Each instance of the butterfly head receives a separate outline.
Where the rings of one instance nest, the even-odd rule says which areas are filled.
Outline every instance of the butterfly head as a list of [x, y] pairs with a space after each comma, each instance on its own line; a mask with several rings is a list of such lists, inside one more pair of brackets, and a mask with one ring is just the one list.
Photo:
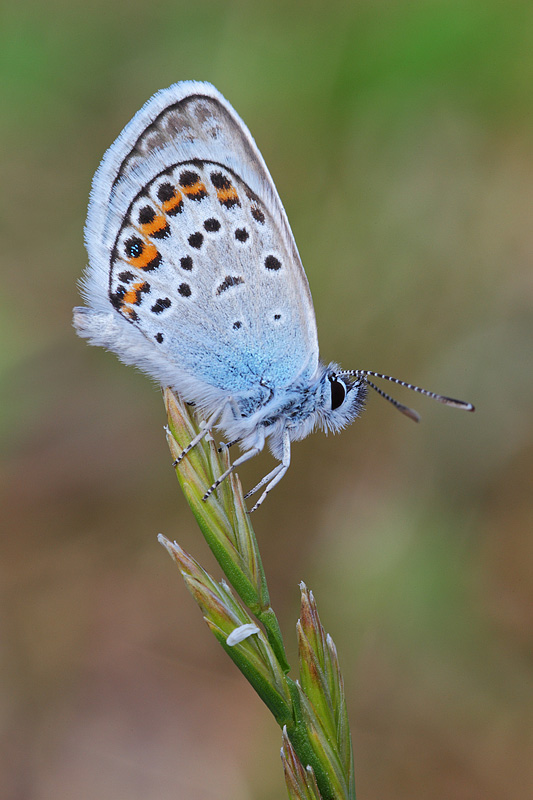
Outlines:
[[330, 364], [325, 370], [319, 384], [317, 410], [319, 425], [326, 431], [338, 432], [350, 424], [360, 413], [364, 405], [367, 389], [366, 380], [343, 374], [336, 364]]

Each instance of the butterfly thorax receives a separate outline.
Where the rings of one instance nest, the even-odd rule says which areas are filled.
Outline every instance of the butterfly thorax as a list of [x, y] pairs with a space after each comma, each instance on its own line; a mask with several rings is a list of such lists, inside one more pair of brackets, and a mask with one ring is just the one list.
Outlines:
[[311, 379], [298, 379], [283, 387], [268, 386], [264, 381], [252, 392], [230, 398], [219, 425], [230, 440], [239, 440], [243, 450], [259, 445], [266, 438], [274, 457], [280, 457], [283, 434], [286, 429], [292, 442], [303, 439], [316, 428], [336, 432], [350, 424], [359, 414], [363, 406], [367, 388], [363, 381], [350, 381], [338, 378], [339, 368], [336, 364], [325, 365], [320, 363]]

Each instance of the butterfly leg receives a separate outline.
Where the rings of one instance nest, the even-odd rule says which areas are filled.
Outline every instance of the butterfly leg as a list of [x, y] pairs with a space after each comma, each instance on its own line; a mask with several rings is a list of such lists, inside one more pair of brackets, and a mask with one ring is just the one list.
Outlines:
[[228, 442], [222, 443], [221, 444], [218, 448], [218, 453], [222, 452], [223, 448], [228, 448], [228, 449], [236, 444], [240, 441], [240, 438], [236, 438]]
[[235, 460], [226, 471], [221, 474], [217, 479], [209, 488], [202, 498], [205, 502], [217, 487], [232, 473], [234, 469], [260, 453], [264, 447], [265, 437], [264, 432], [261, 428], [255, 445]]
[[257, 486], [244, 496], [249, 497], [264, 485], [267, 484], [265, 490], [257, 502], [252, 508], [249, 513], [253, 513], [264, 501], [269, 493], [280, 481], [286, 473], [290, 465], [291, 452], [290, 449], [290, 437], [288, 429], [285, 429], [283, 433], [283, 451], [282, 462], [276, 466], [273, 470], [262, 479]]
[[244, 495], [244, 498], [247, 499], [254, 494], [266, 484], [273, 480], [283, 468], [283, 464], [284, 463], [280, 462], [268, 474], [261, 479], [261, 481]]
[[224, 408], [218, 409], [207, 421], [203, 423], [199, 432], [190, 442], [173, 463], [172, 466], [176, 467], [182, 460], [203, 438], [209, 434], [213, 427], [216, 420], [221, 414]]

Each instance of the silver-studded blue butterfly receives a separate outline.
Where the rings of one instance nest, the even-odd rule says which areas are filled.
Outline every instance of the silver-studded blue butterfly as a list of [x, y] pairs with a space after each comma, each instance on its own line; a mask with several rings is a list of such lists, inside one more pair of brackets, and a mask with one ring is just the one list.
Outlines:
[[326, 366], [319, 360], [315, 314], [308, 284], [282, 203], [263, 159], [249, 131], [232, 107], [211, 84], [197, 82], [180, 82], [154, 95], [127, 125], [105, 155], [94, 178], [85, 231], [89, 263], [81, 288], [88, 307], [75, 308], [74, 323], [79, 335], [114, 352], [126, 363], [136, 365], [163, 385], [168, 385], [205, 414], [207, 424], [178, 461], [215, 425], [244, 452], [205, 494], [205, 500], [232, 469], [262, 451], [266, 441], [279, 463], [249, 494], [265, 487], [255, 509], [289, 468], [291, 442], [305, 438], [316, 427], [337, 432], [359, 416], [369, 386], [414, 420], [418, 415], [383, 392], [369, 379], [376, 377], [391, 381], [455, 407], [473, 411], [473, 405], [439, 395], [393, 378], [365, 370], [342, 371], [334, 362]]

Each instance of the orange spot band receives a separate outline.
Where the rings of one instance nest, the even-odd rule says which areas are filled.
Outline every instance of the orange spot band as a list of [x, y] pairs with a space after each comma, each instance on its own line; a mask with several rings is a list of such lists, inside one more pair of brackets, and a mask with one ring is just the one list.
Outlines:
[[187, 196], [196, 195], [200, 194], [207, 195], [206, 186], [199, 180], [193, 184], [189, 186], [182, 186], [182, 190]]
[[138, 304], [139, 300], [137, 293], [145, 284], [144, 280], [140, 282], [136, 283], [135, 282], [132, 286], [124, 295], [122, 299], [122, 304]]
[[238, 196], [237, 192], [233, 186], [228, 187], [230, 188], [224, 189], [217, 189], [217, 197], [221, 204], [230, 201], [238, 201]]
[[166, 228], [167, 224], [165, 217], [161, 215], [156, 215], [152, 221], [148, 223], [144, 223], [141, 227], [144, 235], [148, 236], [158, 232]]
[[180, 205], [182, 201], [182, 196], [180, 192], [176, 190], [175, 194], [171, 199], [167, 200], [162, 203], [162, 207], [163, 211], [167, 213], [170, 212]]
[[136, 268], [143, 269], [150, 265], [151, 263], [159, 254], [156, 246], [150, 242], [144, 245], [142, 253], [138, 256], [129, 259], [129, 263]]

